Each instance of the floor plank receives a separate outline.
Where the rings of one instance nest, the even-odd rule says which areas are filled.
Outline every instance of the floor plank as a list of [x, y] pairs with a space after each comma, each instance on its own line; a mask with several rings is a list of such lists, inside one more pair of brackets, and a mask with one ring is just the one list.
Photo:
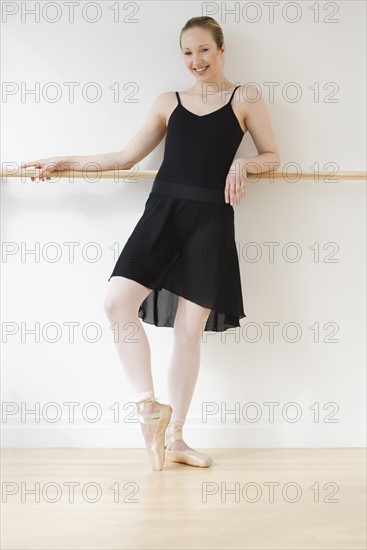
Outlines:
[[[214, 466], [205, 469], [167, 462], [161, 472], [152, 471], [145, 449], [44, 448], [24, 449], [2, 449], [2, 521], [1, 548], [5, 550], [124, 549], [231, 550], [350, 550], [366, 548], [366, 453], [363, 449], [199, 449], [213, 456]], [[75, 482], [74, 493], [69, 485]]]

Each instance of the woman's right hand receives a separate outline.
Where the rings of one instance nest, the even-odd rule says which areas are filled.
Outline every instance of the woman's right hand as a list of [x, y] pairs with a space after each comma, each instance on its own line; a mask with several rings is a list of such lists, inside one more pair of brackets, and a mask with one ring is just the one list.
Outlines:
[[50, 177], [46, 175], [55, 170], [62, 170], [66, 168], [65, 161], [66, 163], [66, 158], [62, 157], [51, 157], [49, 158], [36, 160], [21, 164], [21, 168], [25, 168], [34, 166], [37, 169], [41, 169], [37, 176], [31, 176], [31, 181], [33, 181], [38, 177], [40, 181], [44, 181], [46, 177], [49, 181]]

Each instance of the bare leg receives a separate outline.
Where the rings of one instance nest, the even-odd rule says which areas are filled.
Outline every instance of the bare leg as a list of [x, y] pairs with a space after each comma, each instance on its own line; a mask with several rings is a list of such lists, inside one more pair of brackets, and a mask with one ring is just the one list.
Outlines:
[[[200, 356], [202, 336], [204, 325], [209, 315], [211, 310], [189, 301], [180, 296], [174, 326], [174, 342], [171, 360], [169, 366], [167, 380], [169, 402], [173, 409], [171, 420], [170, 424], [180, 425], [182, 427], [186, 419], [187, 414], [192, 398], [198, 375], [200, 364]], [[171, 445], [171, 451], [192, 449], [182, 440], [177, 440]]]
[[[111, 324], [115, 326], [114, 337], [118, 354], [131, 388], [134, 393], [135, 402], [138, 403], [155, 396], [151, 367], [151, 351], [147, 336], [138, 314], [139, 306], [152, 290], [135, 281], [124, 277], [115, 276], [110, 279], [108, 291], [104, 304], [104, 308]], [[146, 444], [149, 446], [156, 427], [152, 424], [141, 424]], [[153, 402], [146, 405], [145, 412], [151, 412], [159, 410], [160, 404]]]

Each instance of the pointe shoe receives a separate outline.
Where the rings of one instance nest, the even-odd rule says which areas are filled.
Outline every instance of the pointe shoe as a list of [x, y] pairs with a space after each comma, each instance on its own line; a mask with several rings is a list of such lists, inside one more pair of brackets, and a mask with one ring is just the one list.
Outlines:
[[182, 440], [182, 427], [173, 423], [168, 425], [165, 435], [165, 460], [173, 462], [177, 462], [199, 467], [208, 467], [212, 465], [213, 461], [211, 457], [203, 453], [193, 450], [187, 450], [175, 451], [170, 449], [175, 440]]
[[172, 407], [167, 404], [160, 404], [160, 410], [153, 412], [145, 412], [146, 404], [151, 404], [157, 399], [151, 398], [137, 403], [138, 409], [138, 417], [140, 422], [146, 424], [156, 424], [156, 428], [152, 440], [151, 444], [147, 449], [149, 457], [153, 470], [161, 471], [163, 467], [165, 459], [165, 450], [164, 446], [165, 442], [165, 431], [172, 414]]

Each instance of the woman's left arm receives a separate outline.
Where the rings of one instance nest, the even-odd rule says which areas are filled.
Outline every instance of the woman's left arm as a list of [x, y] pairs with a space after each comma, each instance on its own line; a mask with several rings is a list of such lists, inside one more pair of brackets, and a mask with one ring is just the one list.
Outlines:
[[244, 109], [244, 120], [246, 127], [250, 133], [259, 154], [253, 157], [237, 158], [233, 162], [227, 176], [225, 188], [225, 202], [229, 202], [233, 205], [235, 197], [238, 205], [240, 202], [240, 198], [245, 196], [245, 184], [247, 173], [253, 173], [257, 174], [278, 169], [280, 165], [280, 156], [272, 129], [270, 120], [266, 104], [260, 95], [259, 91], [255, 86], [251, 85], [247, 87], [241, 87], [241, 91], [246, 93], [247, 100], [243, 101]]

